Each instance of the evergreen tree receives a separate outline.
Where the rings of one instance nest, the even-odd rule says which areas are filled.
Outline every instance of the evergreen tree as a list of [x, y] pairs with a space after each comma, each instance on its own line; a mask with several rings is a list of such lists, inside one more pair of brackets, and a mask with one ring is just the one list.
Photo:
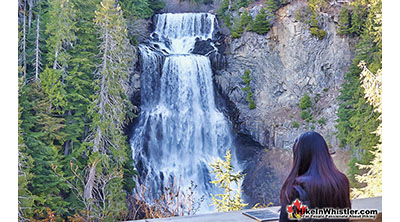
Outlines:
[[345, 35], [349, 33], [350, 24], [351, 20], [350, 21], [349, 11], [348, 7], [343, 7], [340, 13], [339, 18], [338, 31], [337, 29], [338, 34], [343, 35]]
[[365, 27], [366, 19], [369, 13], [370, 6], [371, 4], [375, 4], [373, 0], [355, 0], [350, 3], [351, 15], [351, 22], [349, 29], [349, 33], [353, 35], [354, 36], [358, 36], [362, 34]]
[[[373, 132], [375, 134], [379, 137], [379, 142], [375, 148], [377, 149], [370, 152], [373, 156], [373, 159], [370, 164], [361, 165], [357, 166], [361, 169], [369, 170], [364, 174], [360, 175], [356, 175], [357, 182], [366, 184], [366, 186], [358, 189], [353, 189], [353, 198], [362, 198], [380, 196], [382, 195], [382, 142], [381, 138], [382, 134], [382, 123], [378, 127], [377, 131]], [[382, 95], [382, 72], [380, 69], [375, 75], [367, 69], [364, 63], [361, 62], [360, 64], [363, 69], [361, 76], [363, 78], [362, 82], [362, 86], [366, 92], [366, 97], [369, 103], [374, 106], [375, 110], [380, 114], [379, 119], [381, 121], [382, 113], [382, 105], [381, 101]]]
[[[240, 188], [240, 182], [244, 175], [239, 172], [234, 174], [234, 169], [231, 163], [231, 155], [230, 150], [227, 150], [225, 160], [218, 159], [213, 164], [209, 164], [213, 169], [212, 173], [216, 173], [216, 180], [210, 182], [220, 188], [224, 189], [225, 193], [221, 194], [216, 194], [215, 196], [211, 194], [213, 205], [216, 205], [218, 211], [224, 212], [240, 210], [249, 204], [242, 203], [240, 196], [241, 191]], [[234, 192], [234, 191], [231, 187], [233, 182], [238, 186], [238, 190]]]
[[[366, 174], [356, 176], [357, 182], [366, 184], [366, 186], [359, 189], [353, 189], [353, 196], [357, 198], [364, 197], [382, 196], [382, 142], [381, 138], [382, 134], [382, 126], [381, 122], [382, 116], [382, 64], [377, 63], [377, 64], [370, 67], [380, 67], [375, 74], [370, 71], [364, 61], [361, 61], [358, 67], [362, 68], [361, 77], [361, 85], [365, 91], [365, 97], [368, 103], [373, 106], [375, 111], [378, 115], [379, 124], [376, 131], [372, 132], [374, 134], [379, 138], [379, 142], [374, 148], [375, 150], [370, 151], [373, 156], [373, 159], [370, 164], [360, 165], [361, 170], [368, 170]], [[366, 25], [367, 31], [373, 42], [379, 50], [376, 54], [381, 55], [382, 45], [382, 4], [381, 0], [372, 2], [371, 11], [368, 16]]]
[[257, 15], [252, 25], [251, 31], [253, 31], [257, 33], [258, 34], [266, 34], [270, 29], [270, 22], [271, 21], [267, 20], [267, 16], [264, 8], [261, 8], [260, 12]]
[[[124, 17], [132, 19], [143, 18], [147, 18], [151, 16], [154, 12], [153, 7], [155, 10], [159, 10], [165, 6], [165, 3], [163, 3], [157, 0], [152, 0], [151, 2], [147, 0], [121, 0], [120, 3], [124, 13]], [[151, 3], [156, 3], [153, 5], [149, 4]]]
[[[157, 13], [158, 12], [165, 7], [166, 4], [165, 1], [161, 0], [148, 0], [149, 4], [149, 6], [153, 11], [153, 13]], [[210, 4], [212, 2], [211, 0]]]
[[67, 50], [72, 47], [76, 39], [75, 33], [76, 29], [75, 23], [75, 15], [76, 13], [72, 3], [68, 0], [49, 0], [48, 18], [48, 22], [46, 28], [46, 32], [49, 36], [47, 41], [48, 49], [48, 63], [52, 65], [53, 69], [58, 69], [62, 70], [62, 74], [65, 75], [65, 70], [67, 67], [70, 56]]
[[[66, 112], [65, 116], [67, 125], [64, 129], [66, 135], [64, 147], [65, 165], [69, 167], [69, 161], [73, 159], [81, 161], [80, 166], [86, 166], [86, 161], [82, 157], [85, 151], [85, 147], [81, 143], [88, 135], [89, 131], [89, 127], [91, 120], [88, 114], [89, 106], [91, 102], [91, 97], [94, 93], [94, 86], [92, 82], [94, 78], [93, 74], [97, 66], [100, 62], [96, 55], [99, 53], [97, 46], [100, 45], [93, 20], [95, 15], [94, 11], [99, 3], [100, 5], [100, 0], [86, 0], [88, 1], [73, 0], [74, 8], [77, 8], [76, 14], [80, 19], [76, 24], [77, 30], [76, 35], [77, 39], [76, 44], [70, 51], [71, 59], [69, 60], [68, 75], [66, 78], [65, 87], [67, 104], [65, 108]], [[64, 169], [68, 172], [70, 169]]]
[[246, 85], [246, 86], [242, 88], [242, 91], [246, 92], [247, 94], [246, 100], [249, 104], [249, 108], [251, 109], [255, 109], [256, 107], [255, 103], [253, 99], [253, 95], [250, 84], [251, 80], [250, 74], [250, 70], [246, 69], [244, 73], [242, 77], [241, 77], [245, 83]]
[[19, 34], [19, 59], [18, 63], [21, 68], [22, 66], [22, 76], [24, 81], [26, 81], [27, 77], [27, 60], [26, 56], [27, 44], [27, 29], [26, 18], [27, 10], [26, 1], [22, 0], [18, 0], [18, 8], [19, 14], [18, 12], [19, 24], [20, 31]]
[[266, 4], [266, 8], [270, 13], [274, 13], [278, 8], [279, 10], [279, 1], [273, 0], [268, 0], [264, 3]]
[[243, 33], [243, 28], [240, 24], [239, 18], [235, 17], [233, 20], [233, 24], [232, 28], [231, 33], [232, 38], [240, 38], [242, 33]]
[[233, 0], [233, 10], [238, 10], [243, 7], [247, 7], [249, 3], [249, 0]]
[[116, 218], [126, 207], [125, 200], [125, 194], [121, 191], [123, 187], [123, 180], [124, 172], [123, 167], [127, 160], [127, 143], [126, 138], [123, 133], [123, 128], [127, 115], [132, 107], [128, 97], [128, 80], [130, 72], [132, 58], [134, 54], [128, 40], [126, 24], [121, 11], [120, 7], [116, 5], [115, 0], [103, 0], [100, 7], [96, 12], [95, 19], [101, 42], [100, 47], [101, 65], [98, 72], [98, 78], [96, 81], [96, 91], [91, 109], [91, 114], [93, 119], [92, 128], [93, 135], [91, 137], [90, 143], [91, 149], [89, 159], [89, 171], [86, 182], [84, 191], [84, 195], [86, 199], [91, 201], [90, 211], [94, 213], [95, 218], [109, 219]]
[[245, 11], [241, 14], [240, 21], [240, 27], [243, 29], [241, 30], [246, 29], [247, 29], [247, 27], [252, 25], [253, 20], [251, 16], [249, 15], [247, 10], [243, 10]]
[[224, 18], [226, 16], [226, 12], [229, 8], [229, 5], [230, 1], [228, 0], [222, 0], [222, 2], [220, 8], [218, 10], [218, 15]]

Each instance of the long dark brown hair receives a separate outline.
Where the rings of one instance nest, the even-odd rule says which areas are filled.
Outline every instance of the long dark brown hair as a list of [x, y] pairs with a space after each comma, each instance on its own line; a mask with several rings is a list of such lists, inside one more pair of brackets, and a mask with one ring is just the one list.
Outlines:
[[297, 138], [293, 146], [293, 162], [291, 170], [281, 189], [280, 198], [281, 205], [286, 205], [294, 198], [295, 192], [294, 186], [301, 186], [306, 192], [310, 202], [311, 208], [321, 208], [325, 207], [344, 208], [350, 208], [351, 206], [349, 194], [350, 193], [349, 182], [346, 176], [337, 169], [328, 150], [328, 147], [323, 137], [319, 134], [315, 132], [306, 132]]

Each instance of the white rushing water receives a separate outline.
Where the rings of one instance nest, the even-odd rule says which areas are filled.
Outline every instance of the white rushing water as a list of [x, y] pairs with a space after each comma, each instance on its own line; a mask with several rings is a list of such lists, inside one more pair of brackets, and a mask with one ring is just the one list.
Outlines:
[[156, 15], [155, 30], [153, 34], [157, 39], [147, 43], [139, 45], [141, 69], [141, 109], [138, 122], [134, 130], [131, 145], [135, 162], [140, 175], [139, 182], [151, 190], [148, 194], [150, 198], [159, 192], [171, 182], [175, 180], [184, 188], [189, 187], [192, 180], [197, 186], [198, 197], [204, 194], [205, 200], [200, 211], [205, 212], [210, 210], [210, 193], [220, 193], [210, 181], [214, 178], [211, 178], [209, 165], [214, 159], [223, 157], [227, 149], [234, 149], [233, 144], [230, 125], [222, 113], [217, 110], [214, 97], [211, 65], [208, 57], [200, 55], [190, 54], [197, 38], [204, 40], [212, 38], [216, 21], [215, 15], [204, 13], [194, 13], [172, 14], [168, 13]]

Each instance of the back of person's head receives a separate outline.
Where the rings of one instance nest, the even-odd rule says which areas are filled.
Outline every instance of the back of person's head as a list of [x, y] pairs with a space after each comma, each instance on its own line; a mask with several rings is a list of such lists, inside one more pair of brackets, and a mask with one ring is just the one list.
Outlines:
[[281, 203], [288, 203], [294, 194], [294, 185], [301, 185], [307, 193], [310, 201], [311, 207], [316, 207], [320, 208], [325, 207], [333, 207], [346, 208], [350, 207], [349, 188], [349, 182], [346, 176], [337, 170], [328, 149], [328, 147], [323, 137], [319, 134], [315, 132], [306, 132], [297, 138], [293, 146], [293, 161], [292, 168], [287, 178], [282, 187], [280, 197]]

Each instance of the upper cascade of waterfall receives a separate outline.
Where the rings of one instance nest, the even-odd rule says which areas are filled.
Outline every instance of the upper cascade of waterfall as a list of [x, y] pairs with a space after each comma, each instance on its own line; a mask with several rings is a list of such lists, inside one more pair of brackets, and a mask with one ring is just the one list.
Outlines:
[[180, 13], [176, 14], [170, 13], [156, 15], [156, 29], [154, 32], [162, 36], [170, 38], [196, 37], [211, 38], [214, 30], [215, 15], [207, 13]]
[[157, 42], [163, 42], [159, 45], [163, 51], [169, 54], [189, 54], [193, 49], [196, 39], [206, 40], [208, 39], [212, 39], [217, 21], [215, 15], [207, 13], [166, 13], [164, 14], [159, 14], [155, 15], [155, 29], [152, 36], [157, 36], [158, 40]]

